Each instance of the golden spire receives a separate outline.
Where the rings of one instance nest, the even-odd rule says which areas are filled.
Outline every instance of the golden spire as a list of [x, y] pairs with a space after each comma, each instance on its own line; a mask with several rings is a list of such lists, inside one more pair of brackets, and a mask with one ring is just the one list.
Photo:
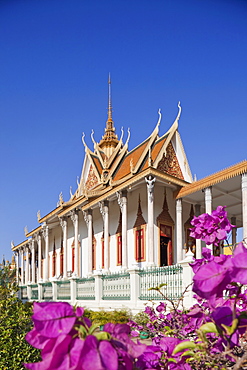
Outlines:
[[111, 154], [113, 150], [117, 145], [119, 141], [117, 135], [115, 134], [115, 130], [114, 123], [112, 117], [112, 112], [111, 91], [111, 80], [110, 75], [109, 73], [108, 82], [108, 118], [106, 122], [106, 124], [105, 133], [100, 142], [99, 145], [105, 152], [108, 158]]
[[108, 83], [108, 112], [107, 127], [107, 129], [110, 123], [112, 129], [113, 126], [112, 113], [111, 94], [111, 79], [110, 74], [109, 72]]

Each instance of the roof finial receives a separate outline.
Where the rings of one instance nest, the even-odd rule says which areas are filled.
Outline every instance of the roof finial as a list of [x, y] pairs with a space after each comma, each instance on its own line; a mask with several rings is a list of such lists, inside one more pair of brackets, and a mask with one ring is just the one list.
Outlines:
[[111, 126], [111, 127], [108, 128], [112, 128], [112, 124], [113, 123], [112, 118], [112, 112], [111, 95], [111, 79], [110, 74], [109, 72], [108, 83], [108, 114], [107, 127], [109, 123]]
[[114, 123], [112, 117], [112, 112], [111, 91], [111, 81], [110, 74], [109, 72], [108, 83], [108, 117], [106, 122], [106, 126], [104, 136], [103, 134], [102, 139], [98, 145], [105, 153], [108, 159], [119, 142], [117, 135], [115, 134], [115, 130]]

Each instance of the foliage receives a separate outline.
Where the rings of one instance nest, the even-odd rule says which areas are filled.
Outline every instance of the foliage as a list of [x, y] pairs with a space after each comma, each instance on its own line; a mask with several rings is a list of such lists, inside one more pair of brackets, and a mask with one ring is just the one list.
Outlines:
[[142, 354], [147, 346], [133, 342], [129, 337], [130, 327], [126, 324], [118, 324], [108, 323], [104, 326], [104, 330], [99, 333], [97, 324], [92, 325], [91, 320], [84, 316], [84, 309], [80, 307], [75, 308], [65, 302], [43, 302], [34, 304], [33, 316], [34, 328], [27, 334], [26, 339], [33, 346], [41, 350], [42, 361], [37, 363], [25, 363], [27, 369], [44, 370], [66, 369], [81, 370], [100, 370], [107, 369], [111, 370], [126, 369], [133, 369], [132, 365], [138, 357]]
[[131, 315], [128, 310], [122, 309], [118, 310], [108, 311], [104, 310], [96, 311], [91, 311], [90, 315], [88, 316], [92, 322], [93, 324], [104, 325], [107, 323], [119, 324], [117, 323], [123, 324], [129, 322]]
[[[165, 301], [161, 302], [157, 307], [146, 307], [145, 311], [149, 317], [149, 322], [145, 325], [154, 336], [153, 342], [140, 357], [136, 363], [140, 370], [148, 368], [157, 369], [177, 370], [182, 369], [189, 370], [202, 368], [206, 370], [217, 369], [244, 369], [247, 362], [246, 343], [247, 313], [247, 291], [244, 286], [247, 282], [247, 248], [241, 242], [235, 249], [233, 256], [223, 256], [215, 257], [211, 255], [211, 249], [203, 248], [203, 258], [194, 261], [191, 265], [194, 272], [193, 285], [192, 289], [196, 294], [197, 303], [188, 310], [184, 309], [182, 299], [175, 303], [163, 296]], [[193, 237], [199, 237], [207, 243], [211, 242], [216, 246], [225, 237], [232, 227], [226, 217], [225, 207], [219, 207], [210, 215], [205, 214], [194, 218], [192, 232]], [[136, 322], [130, 322], [135, 337], [142, 328]], [[154, 287], [161, 292], [160, 287]]]
[[23, 363], [26, 361], [37, 361], [39, 358], [39, 352], [28, 344], [25, 340], [25, 335], [32, 328], [31, 315], [32, 308], [30, 306], [23, 303], [17, 298], [17, 291], [18, 289], [15, 280], [15, 272], [11, 270], [9, 266], [5, 266], [4, 269], [0, 270], [0, 279], [1, 283], [0, 288], [0, 339], [0, 369], [5, 370], [17, 370], [24, 369]]
[[[96, 323], [92, 325], [91, 321], [85, 316], [82, 308], [75, 309], [67, 303], [57, 302], [46, 302], [34, 304], [34, 312], [33, 316], [34, 328], [28, 334], [26, 338], [29, 343], [41, 350], [42, 361], [38, 363], [25, 364], [26, 368], [36, 370], [60, 370], [64, 369], [81, 370], [193, 370], [201, 369], [206, 370], [243, 370], [247, 368], [247, 346], [246, 339], [247, 317], [247, 261], [247, 249], [243, 242], [235, 248], [233, 256], [212, 256], [209, 248], [203, 248], [203, 258], [195, 260], [191, 265], [194, 273], [192, 290], [194, 290], [196, 302], [189, 310], [183, 307], [183, 296], [176, 302], [167, 298], [162, 294], [161, 289], [164, 284], [153, 288], [161, 293], [163, 299], [157, 307], [151, 306], [146, 307], [144, 313], [138, 316], [136, 322], [132, 320], [127, 324], [106, 323], [102, 332], [98, 332], [98, 324], [113, 319], [106, 315], [114, 315], [104, 311], [90, 314], [95, 315], [94, 319]], [[205, 214], [193, 219], [192, 237], [203, 239], [207, 244], [219, 245], [220, 241], [224, 239], [233, 226], [228, 221], [225, 207], [218, 207], [211, 215]], [[147, 346], [131, 340], [129, 336], [130, 330], [133, 336], [137, 336], [143, 329], [147, 329], [152, 335], [152, 345]]]

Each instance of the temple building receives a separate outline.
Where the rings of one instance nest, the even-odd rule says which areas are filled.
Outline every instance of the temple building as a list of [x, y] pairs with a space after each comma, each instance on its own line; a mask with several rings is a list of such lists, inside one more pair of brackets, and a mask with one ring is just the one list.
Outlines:
[[43, 217], [38, 215], [39, 226], [30, 232], [26, 231], [26, 239], [18, 245], [12, 244], [12, 250], [16, 257], [19, 284], [26, 287], [30, 284], [47, 283], [55, 280], [66, 281], [72, 277], [80, 279], [91, 278], [99, 273], [106, 274], [125, 272], [134, 267], [141, 269], [174, 265], [183, 260], [187, 251], [191, 251], [197, 257], [201, 256], [202, 242], [189, 237], [190, 222], [193, 216], [205, 212], [209, 213], [219, 205], [225, 205], [232, 223], [237, 226], [232, 230], [232, 244], [236, 242], [237, 228], [243, 228], [243, 238], [247, 237], [247, 160], [239, 163], [197, 181], [193, 180], [189, 164], [178, 129], [181, 112], [181, 107], [178, 103], [178, 114], [166, 133], [162, 133], [161, 115], [158, 111], [158, 120], [149, 137], [132, 150], [128, 150], [130, 135], [128, 130], [127, 140], [123, 142], [123, 130], [120, 138], [116, 135], [112, 114], [111, 91], [111, 83], [109, 79], [108, 90], [108, 114], [103, 136], [99, 144], [94, 140], [93, 131], [91, 137], [95, 151], [90, 151], [83, 134], [82, 141], [86, 151], [81, 174], [77, 189], [68, 201], [64, 201], [61, 193], [57, 207]]

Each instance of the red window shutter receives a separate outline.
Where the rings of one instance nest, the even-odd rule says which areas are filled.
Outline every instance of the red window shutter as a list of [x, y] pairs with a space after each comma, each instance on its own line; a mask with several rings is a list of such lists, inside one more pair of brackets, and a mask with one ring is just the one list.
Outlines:
[[76, 248], [72, 247], [72, 272], [74, 272], [75, 264], [75, 249]]
[[102, 268], [104, 268], [104, 239], [102, 239]]
[[117, 240], [117, 263], [118, 265], [122, 265], [122, 236], [120, 235], [118, 235]]
[[52, 275], [55, 276], [56, 274], [56, 253], [53, 253], [52, 259], [53, 267]]
[[63, 252], [61, 252], [60, 255], [60, 275], [63, 276]]

